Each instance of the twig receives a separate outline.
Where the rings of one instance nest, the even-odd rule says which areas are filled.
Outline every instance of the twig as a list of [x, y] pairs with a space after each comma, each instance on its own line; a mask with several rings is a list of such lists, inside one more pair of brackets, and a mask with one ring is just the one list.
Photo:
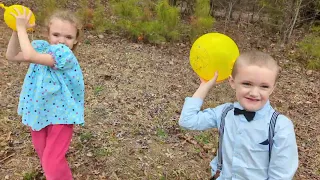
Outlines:
[[15, 155], [15, 153], [14, 153], [10, 155], [1, 160], [0, 159], [0, 163], [4, 162], [5, 161], [11, 157]]

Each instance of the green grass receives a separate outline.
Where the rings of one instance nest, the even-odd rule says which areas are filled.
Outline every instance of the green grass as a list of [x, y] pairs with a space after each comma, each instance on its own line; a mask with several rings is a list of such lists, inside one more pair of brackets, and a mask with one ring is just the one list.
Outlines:
[[165, 130], [158, 128], [157, 131], [157, 136], [161, 138], [161, 139], [165, 139], [169, 136], [168, 135], [165, 131]]
[[212, 135], [211, 133], [207, 132], [201, 132], [200, 134], [195, 136], [196, 141], [199, 143], [203, 144], [207, 144], [211, 141]]

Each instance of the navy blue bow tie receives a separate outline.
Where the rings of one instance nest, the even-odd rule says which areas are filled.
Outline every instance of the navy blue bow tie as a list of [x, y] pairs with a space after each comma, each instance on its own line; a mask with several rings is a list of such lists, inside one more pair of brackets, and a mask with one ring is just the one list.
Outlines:
[[234, 115], [238, 115], [243, 114], [247, 120], [247, 121], [251, 122], [249, 121], [253, 120], [254, 116], [255, 116], [255, 112], [251, 112], [249, 111], [243, 110], [236, 108], [234, 108]]

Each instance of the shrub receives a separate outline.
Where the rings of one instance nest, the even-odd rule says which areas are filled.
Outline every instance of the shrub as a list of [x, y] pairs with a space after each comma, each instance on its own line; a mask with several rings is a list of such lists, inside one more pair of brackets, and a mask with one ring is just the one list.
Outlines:
[[180, 21], [178, 8], [174, 7], [171, 7], [166, 0], [162, 0], [155, 3], [153, 1], [147, 0], [142, 1], [138, 0], [129, 0], [123, 1], [113, 1], [112, 4], [114, 14], [117, 18], [115, 25], [119, 31], [123, 31], [131, 38], [145, 41], [156, 44], [167, 41], [175, 41], [180, 39], [179, 27]]
[[214, 18], [210, 15], [210, 9], [209, 0], [197, 0], [196, 3], [195, 11], [194, 16], [191, 16], [190, 21], [191, 28], [189, 38], [191, 42], [194, 42], [199, 36], [211, 31], [213, 27], [214, 22], [215, 22]]
[[311, 69], [317, 70], [315, 69], [320, 69], [320, 50], [319, 52], [320, 46], [320, 26], [317, 26], [312, 28], [312, 33], [311, 33], [304, 38], [298, 45], [300, 51], [300, 55], [305, 59], [307, 60], [307, 66], [310, 70]]
[[34, 13], [36, 17], [37, 24], [43, 24], [46, 18], [52, 14], [57, 8], [62, 8], [66, 6], [67, 0], [57, 0], [59, 1], [53, 0], [35, 0], [34, 2], [36, 5], [36, 11], [34, 11]]

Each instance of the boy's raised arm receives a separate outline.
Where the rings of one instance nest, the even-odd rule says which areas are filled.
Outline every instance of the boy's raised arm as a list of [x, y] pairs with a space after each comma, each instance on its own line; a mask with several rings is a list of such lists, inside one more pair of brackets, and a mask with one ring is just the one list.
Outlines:
[[201, 105], [202, 107], [203, 100], [199, 98], [187, 97], [184, 104], [179, 121], [179, 125], [185, 128], [192, 130], [205, 130], [211, 128], [216, 128], [217, 126], [217, 120], [216, 113], [214, 109], [207, 109], [203, 111], [200, 111]]
[[207, 109], [203, 111], [200, 111], [203, 101], [211, 88], [215, 85], [217, 77], [218, 77], [218, 73], [216, 71], [215, 75], [210, 81], [206, 82], [202, 79], [200, 79], [201, 83], [199, 87], [192, 97], [193, 98], [187, 97], [185, 101], [181, 114], [179, 121], [179, 125], [185, 128], [192, 130], [203, 130], [211, 128], [216, 128], [217, 126], [217, 119], [215, 111], [212, 109]]

